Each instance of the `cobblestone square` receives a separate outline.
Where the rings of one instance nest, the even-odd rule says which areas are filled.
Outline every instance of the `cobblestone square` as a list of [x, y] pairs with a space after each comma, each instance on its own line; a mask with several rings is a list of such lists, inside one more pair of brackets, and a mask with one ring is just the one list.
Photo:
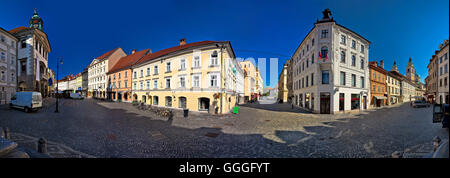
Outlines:
[[[431, 124], [432, 108], [412, 108], [407, 104], [393, 106], [380, 109], [351, 114], [328, 115], [312, 114], [300, 109], [292, 109], [290, 104], [253, 103], [240, 106], [239, 114], [229, 114], [222, 117], [190, 112], [188, 118], [183, 118], [181, 114], [177, 114], [171, 119], [160, 118], [147, 111], [140, 110], [128, 103], [108, 102], [94, 99], [76, 100], [60, 99], [60, 113], [54, 113], [55, 105], [53, 99], [48, 99], [42, 110], [32, 113], [27, 113], [4, 106], [0, 107], [0, 127], [9, 128], [13, 132], [12, 139], [25, 146], [36, 149], [37, 138], [44, 137], [49, 141], [48, 149], [52, 157], [91, 157], [176, 158], [220, 158], [224, 157], [241, 158], [266, 158], [289, 157], [298, 158], [317, 157], [346, 158], [367, 158], [390, 157], [393, 152], [409, 150], [409, 156], [414, 157], [431, 148], [433, 136], [437, 136], [448, 140], [448, 130], [441, 128], [441, 124]], [[412, 152], [416, 147], [417, 153]]]

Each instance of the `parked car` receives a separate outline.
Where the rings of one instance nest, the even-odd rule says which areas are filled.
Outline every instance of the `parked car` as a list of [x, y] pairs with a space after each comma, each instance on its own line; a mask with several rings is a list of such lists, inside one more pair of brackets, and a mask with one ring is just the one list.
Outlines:
[[412, 102], [412, 107], [416, 108], [423, 107], [430, 107], [430, 104], [428, 103], [424, 100], [417, 100]]
[[70, 93], [70, 98], [75, 99], [84, 99], [83, 95], [82, 97], [81, 94], [77, 93], [76, 93]]
[[442, 125], [443, 128], [448, 128], [450, 111], [449, 104], [435, 104], [433, 107], [433, 123], [442, 123], [443, 127]]
[[11, 99], [10, 107], [12, 107], [22, 109], [26, 112], [35, 111], [41, 108], [42, 108], [42, 98], [41, 93], [37, 92], [17, 92]]

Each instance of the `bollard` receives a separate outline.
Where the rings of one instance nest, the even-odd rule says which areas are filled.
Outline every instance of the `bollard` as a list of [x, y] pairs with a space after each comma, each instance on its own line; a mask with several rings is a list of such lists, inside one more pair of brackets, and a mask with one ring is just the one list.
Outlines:
[[38, 152], [43, 154], [47, 154], [47, 147], [46, 142], [47, 142], [44, 138], [40, 138], [38, 142]]
[[434, 153], [440, 145], [441, 140], [439, 136], [435, 136], [433, 139], [433, 143], [434, 149], [433, 147]]
[[4, 132], [4, 137], [9, 140], [10, 140], [10, 131], [8, 127], [7, 127]]

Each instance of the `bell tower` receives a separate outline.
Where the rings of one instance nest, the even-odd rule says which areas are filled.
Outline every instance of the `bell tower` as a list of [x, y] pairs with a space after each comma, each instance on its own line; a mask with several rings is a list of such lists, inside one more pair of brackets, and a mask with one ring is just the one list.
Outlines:
[[400, 72], [398, 70], [398, 69], [395, 59], [391, 70], [392, 71]]
[[38, 29], [42, 31], [43, 31], [43, 21], [39, 16], [37, 12], [37, 10], [35, 7], [33, 15], [30, 20], [29, 23], [29, 27], [32, 28]]
[[409, 61], [406, 68], [406, 77], [412, 81], [415, 81], [415, 78], [416, 72], [412, 62], [411, 58], [410, 56]]

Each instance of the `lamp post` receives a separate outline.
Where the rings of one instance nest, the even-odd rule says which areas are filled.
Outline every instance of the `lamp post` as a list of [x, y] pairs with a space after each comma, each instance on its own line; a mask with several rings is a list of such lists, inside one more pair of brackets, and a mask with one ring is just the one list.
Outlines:
[[58, 113], [59, 113], [58, 102], [58, 89], [59, 91], [58, 85], [59, 81], [58, 83], [59, 73], [59, 63], [63, 64], [62, 57], [60, 57], [60, 62], [57, 61], [57, 78], [56, 80], [57, 84], [55, 92], [56, 90], [55, 98], [56, 96], [56, 108], [55, 112]]

